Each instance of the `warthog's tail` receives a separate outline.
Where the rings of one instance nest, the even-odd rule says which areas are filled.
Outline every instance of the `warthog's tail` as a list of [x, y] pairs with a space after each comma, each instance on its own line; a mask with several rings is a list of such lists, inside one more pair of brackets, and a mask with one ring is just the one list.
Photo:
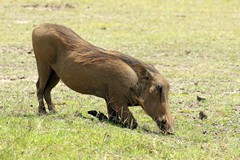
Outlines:
[[103, 113], [99, 111], [100, 112], [98, 112], [94, 110], [90, 110], [89, 112], [88, 110], [88, 114], [89, 114], [97, 118], [101, 121], [108, 121], [108, 117]]

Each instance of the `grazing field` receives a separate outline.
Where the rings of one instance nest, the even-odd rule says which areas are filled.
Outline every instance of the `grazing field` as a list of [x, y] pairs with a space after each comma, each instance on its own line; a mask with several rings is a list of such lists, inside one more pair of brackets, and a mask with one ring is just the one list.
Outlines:
[[[15, 1], [1, 0], [0, 7], [0, 159], [153, 159], [240, 159], [240, 2], [236, 0], [151, 0], [147, 1], [129, 0], [118, 1], [110, 0], [97, 1], [91, 0], [72, 1], [48, 0], [41, 2], [34, 0], [19, 0]], [[140, 107], [130, 108], [140, 124], [136, 130], [130, 130], [105, 122], [101, 122], [87, 114], [87, 110], [97, 110], [106, 114], [106, 108], [104, 100], [91, 96], [79, 94], [67, 88], [62, 82], [53, 91], [53, 98], [59, 113], [42, 116], [37, 115], [37, 102], [35, 84], [37, 80], [37, 70], [31, 44], [31, 34], [34, 27], [45, 22], [57, 23], [70, 27], [84, 39], [98, 46], [122, 52], [152, 64], [168, 79], [171, 85], [171, 89], [169, 97], [173, 116], [175, 121], [175, 135], [164, 135], [159, 132], [155, 123], [143, 111]]]

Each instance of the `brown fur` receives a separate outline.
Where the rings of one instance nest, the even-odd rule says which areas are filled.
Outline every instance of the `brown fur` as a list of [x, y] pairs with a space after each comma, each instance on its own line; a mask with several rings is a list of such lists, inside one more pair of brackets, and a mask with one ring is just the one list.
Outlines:
[[136, 120], [133, 116], [128, 107], [129, 106], [140, 105], [147, 114], [156, 122], [160, 129], [171, 134], [173, 131], [173, 123], [171, 114], [169, 110], [168, 95], [169, 85], [166, 79], [160, 75], [158, 71], [154, 67], [127, 55], [125, 55], [119, 52], [106, 50], [95, 46], [84, 40], [70, 29], [63, 26], [52, 24], [43, 24], [34, 29], [32, 36], [33, 47], [36, 59], [39, 76], [37, 84], [37, 95], [39, 103], [38, 113], [41, 114], [47, 113], [46, 109], [44, 106], [44, 98], [48, 106], [49, 112], [56, 112], [55, 107], [51, 99], [51, 90], [56, 86], [60, 79], [70, 88], [80, 93], [94, 95], [105, 99], [108, 111], [108, 116], [110, 120], [119, 119], [122, 123], [130, 128], [136, 128], [137, 124]]

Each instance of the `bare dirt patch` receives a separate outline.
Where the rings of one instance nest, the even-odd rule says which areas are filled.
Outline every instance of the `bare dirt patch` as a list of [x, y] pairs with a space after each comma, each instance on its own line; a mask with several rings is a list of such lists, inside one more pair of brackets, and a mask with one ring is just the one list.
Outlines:
[[29, 4], [21, 5], [22, 8], [33, 9], [45, 9], [55, 11], [66, 9], [71, 9], [75, 8], [73, 5], [68, 3], [59, 5], [60, 4], [50, 4], [52, 3], [42, 4], [35, 3], [33, 4]]
[[1, 69], [0, 76], [0, 82], [3, 83], [10, 82], [18, 80], [27, 81], [36, 81], [36, 75], [32, 74], [28, 74], [32, 71], [33, 61], [32, 58], [34, 58], [34, 54], [31, 53], [33, 53], [32, 48], [25, 47], [7, 46], [0, 46], [0, 71]]
[[240, 113], [240, 104], [238, 105], [236, 105], [234, 109], [235, 111]]
[[29, 54], [33, 53], [33, 52], [32, 48], [21, 47], [9, 46], [1, 46], [0, 49], [0, 54], [12, 53], [15, 52], [13, 53], [25, 54]]

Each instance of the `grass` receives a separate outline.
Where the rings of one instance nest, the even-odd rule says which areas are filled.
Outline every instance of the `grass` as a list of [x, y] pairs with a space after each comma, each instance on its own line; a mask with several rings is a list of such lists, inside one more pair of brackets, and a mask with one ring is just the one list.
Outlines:
[[[240, 159], [240, 57], [239, 53], [240, 35], [240, 3], [236, 0], [225, 0], [193, 1], [181, 0], [159, 1], [155, 0], [145, 1], [115, 1], [111, 0], [97, 1], [90, 0], [74, 1], [52, 1], [48, 0], [43, 3], [33, 0], [26, 0], [10, 1], [2, 0], [0, 4], [0, 87], [0, 159]], [[85, 39], [94, 44], [104, 48], [117, 50], [153, 64], [170, 81], [171, 87], [170, 97], [171, 111], [175, 120], [175, 135], [169, 136], [157, 134], [158, 130], [153, 121], [139, 108], [131, 108], [139, 123], [139, 128], [135, 130], [130, 130], [99, 121], [87, 115], [87, 111], [93, 109], [107, 113], [104, 101], [96, 97], [83, 95], [73, 92], [61, 83], [53, 91], [53, 98], [57, 106], [58, 114], [37, 117], [37, 99], [35, 93], [35, 84], [37, 77], [37, 71], [34, 56], [31, 52], [31, 33], [34, 27], [43, 22], [48, 22], [62, 24], [70, 27]], [[201, 120], [197, 117], [200, 111], [207, 113], [208, 119]], [[197, 102], [196, 96], [206, 97], [205, 101]]]

